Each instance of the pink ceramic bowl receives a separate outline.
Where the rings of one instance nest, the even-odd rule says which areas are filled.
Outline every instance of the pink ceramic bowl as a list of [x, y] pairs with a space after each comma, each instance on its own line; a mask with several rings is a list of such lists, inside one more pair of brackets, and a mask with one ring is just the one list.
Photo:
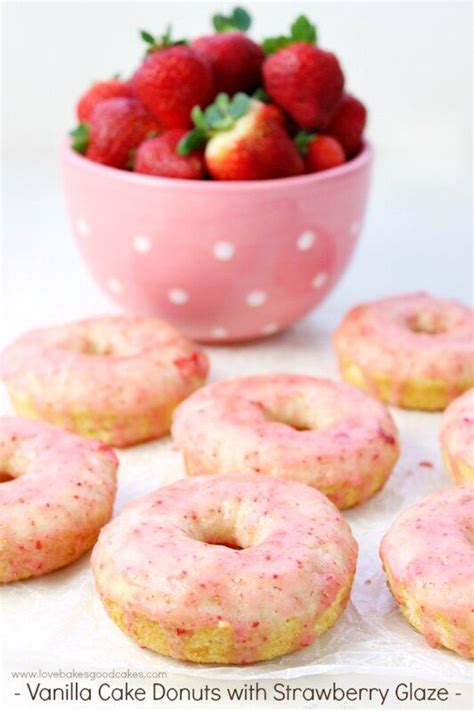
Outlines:
[[332, 290], [348, 263], [361, 230], [368, 196], [372, 152], [367, 144], [356, 159], [340, 167], [317, 174], [275, 180], [240, 182], [191, 181], [145, 176], [98, 165], [73, 152], [66, 142], [62, 155], [65, 193], [70, 217], [80, 250], [97, 283], [121, 306], [136, 313], [157, 315], [169, 321], [191, 338], [206, 342], [232, 342], [272, 334], [287, 327], [312, 309]]

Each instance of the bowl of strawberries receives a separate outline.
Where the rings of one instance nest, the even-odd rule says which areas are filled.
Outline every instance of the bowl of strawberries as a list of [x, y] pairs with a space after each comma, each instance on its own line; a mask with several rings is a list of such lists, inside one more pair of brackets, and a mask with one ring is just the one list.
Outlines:
[[315, 26], [304, 16], [297, 17], [288, 35], [269, 38], [258, 44], [246, 35], [251, 19], [243, 8], [236, 8], [229, 17], [214, 15], [215, 33], [189, 41], [172, 41], [169, 30], [160, 40], [145, 31], [140, 32], [148, 51], [128, 80], [116, 78], [96, 83], [81, 96], [76, 108], [79, 124], [64, 142], [62, 153], [63, 181], [68, 211], [79, 248], [95, 280], [124, 309], [163, 317], [194, 339], [205, 342], [236, 342], [269, 335], [285, 328], [310, 311], [332, 290], [349, 262], [362, 227], [369, 190], [372, 153], [363, 136], [367, 110], [357, 98], [344, 91], [345, 79], [336, 56], [318, 47]]

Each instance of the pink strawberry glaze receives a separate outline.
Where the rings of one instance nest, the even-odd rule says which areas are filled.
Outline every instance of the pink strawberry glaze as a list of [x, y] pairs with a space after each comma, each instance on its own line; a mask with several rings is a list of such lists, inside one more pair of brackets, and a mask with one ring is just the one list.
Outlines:
[[[249, 644], [256, 648], [266, 640], [275, 626], [294, 616], [304, 622], [301, 644], [308, 644], [315, 639], [314, 624], [343, 590], [350, 588], [356, 565], [357, 545], [347, 524], [333, 505], [320, 493], [301, 484], [243, 474], [183, 480], [147, 495], [130, 504], [101, 533], [92, 555], [92, 565], [98, 591], [103, 598], [117, 604], [128, 613], [142, 614], [173, 632], [231, 625], [236, 639], [236, 663], [254, 656]], [[170, 656], [179, 656], [179, 650], [171, 649]]]
[[0, 375], [14, 392], [28, 398], [37, 417], [75, 430], [78, 418], [109, 418], [112, 435], [110, 442], [117, 446], [125, 446], [141, 439], [133, 427], [133, 420], [142, 416], [149, 417], [149, 426], [143, 439], [160, 435], [169, 427], [170, 409], [188, 395], [205, 380], [208, 367], [207, 356], [169, 325], [157, 319], [126, 316], [109, 316], [92, 318], [64, 325], [36, 330], [23, 335], [2, 352], [0, 362]]
[[448, 457], [454, 479], [461, 484], [465, 476], [462, 470], [463, 466], [472, 470], [471, 477], [474, 472], [474, 387], [452, 402], [443, 415], [440, 436], [441, 447]]
[[358, 365], [370, 378], [370, 373], [376, 372], [388, 375], [395, 387], [413, 379], [440, 379], [448, 384], [449, 400], [462, 393], [462, 384], [474, 380], [474, 318], [472, 310], [456, 301], [433, 297], [425, 293], [391, 297], [358, 306], [349, 312], [335, 333], [334, 341], [339, 360]]
[[141, 175], [98, 165], [73, 152], [66, 141], [62, 149], [63, 181], [69, 214], [80, 251], [96, 282], [119, 304], [132, 312], [159, 316], [169, 321], [189, 337], [205, 342], [229, 342], [269, 335], [287, 327], [321, 302], [333, 289], [349, 262], [361, 231], [368, 196], [372, 153], [367, 144], [360, 155], [342, 166], [316, 174], [274, 180], [236, 181], [182, 180]]
[[474, 633], [474, 620], [472, 598], [474, 579], [474, 488], [471, 484], [438, 491], [424, 498], [401, 514], [382, 539], [380, 553], [384, 566], [390, 577], [392, 586], [403, 593], [416, 609], [420, 610], [424, 627], [423, 632], [430, 646], [442, 645], [442, 628], [447, 624], [455, 630], [455, 637], [449, 646], [465, 657], [473, 656], [472, 645]]
[[2, 417], [0, 421], [0, 471], [4, 480], [0, 485], [0, 582], [7, 582], [44, 574], [73, 561], [93, 545], [100, 529], [110, 518], [116, 489], [117, 458], [111, 449], [96, 441], [87, 440], [48, 425], [12, 417]]
[[211, 384], [192, 396], [175, 411], [172, 428], [173, 439], [183, 454], [189, 474], [215, 474], [223, 471], [242, 470], [298, 481], [320, 489], [342, 508], [361, 502], [381, 487], [389, 475], [398, 456], [397, 430], [390, 415], [383, 405], [349, 385], [300, 375], [270, 374], [242, 378]]

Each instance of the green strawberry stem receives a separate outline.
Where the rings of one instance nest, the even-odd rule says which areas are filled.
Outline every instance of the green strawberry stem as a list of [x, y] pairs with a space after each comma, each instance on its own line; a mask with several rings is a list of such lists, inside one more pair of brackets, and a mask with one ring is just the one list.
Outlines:
[[203, 147], [212, 136], [221, 131], [225, 131], [233, 128], [237, 120], [247, 113], [251, 104], [251, 98], [244, 93], [239, 92], [231, 98], [228, 94], [222, 93], [218, 94], [214, 102], [203, 110], [198, 106], [194, 106], [191, 113], [191, 117], [195, 127], [182, 138], [177, 147], [177, 154], [184, 156], [189, 155], [192, 151]]
[[299, 131], [295, 136], [293, 140], [297, 149], [302, 156], [306, 156], [308, 149], [308, 144], [317, 139], [317, 134], [304, 131]]
[[214, 27], [217, 32], [237, 31], [246, 32], [251, 25], [251, 17], [245, 9], [241, 7], [235, 7], [229, 17], [221, 14], [215, 14], [212, 18], [212, 22]]
[[165, 32], [161, 37], [157, 38], [146, 30], [139, 30], [139, 34], [141, 38], [148, 46], [146, 52], [147, 55], [157, 50], [158, 50], [173, 46], [187, 44], [187, 40], [183, 39], [174, 41], [172, 39], [172, 29], [171, 25], [168, 25]]
[[80, 123], [77, 127], [70, 131], [69, 135], [73, 138], [71, 145], [72, 149], [81, 154], [85, 154], [88, 147], [89, 141], [89, 126], [85, 123]]
[[304, 15], [299, 15], [290, 27], [290, 36], [281, 35], [264, 39], [262, 47], [265, 53], [270, 54], [297, 42], [305, 42], [313, 45], [317, 43], [317, 27]]

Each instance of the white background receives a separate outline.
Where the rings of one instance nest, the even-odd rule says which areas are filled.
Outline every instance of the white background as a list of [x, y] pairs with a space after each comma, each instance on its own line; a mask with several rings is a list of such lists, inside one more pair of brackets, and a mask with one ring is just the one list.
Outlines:
[[[283, 32], [297, 13], [306, 13], [318, 22], [321, 47], [335, 51], [342, 61], [348, 88], [366, 101], [370, 112], [368, 134], [376, 149], [375, 174], [368, 216], [358, 251], [343, 280], [319, 309], [285, 334], [246, 347], [209, 349], [214, 380], [238, 373], [276, 369], [336, 377], [335, 363], [329, 347], [329, 335], [345, 311], [359, 301], [393, 293], [426, 289], [436, 294], [470, 301], [472, 287], [471, 206], [471, 7], [469, 3], [396, 2], [332, 2], [246, 2], [254, 17], [255, 37]], [[76, 251], [63, 206], [57, 157], [60, 138], [74, 123], [73, 104], [82, 90], [93, 80], [132, 71], [143, 51], [136, 30], [141, 27], [157, 33], [171, 21], [178, 36], [206, 32], [210, 13], [232, 5], [217, 2], [8, 2], [3, 4], [3, 132], [2, 299], [4, 342], [28, 328], [108, 311], [115, 308], [92, 282]], [[407, 644], [407, 659], [431, 659], [435, 668], [446, 658], [446, 671], [457, 668], [454, 656], [447, 652], [431, 652], [400, 616], [387, 592], [377, 559], [378, 540], [399, 509], [427, 491], [450, 482], [442, 468], [436, 440], [439, 416], [395, 412], [404, 454], [385, 491], [366, 505], [365, 513], [378, 518], [375, 538], [367, 541], [367, 549], [383, 598], [378, 614], [386, 613], [400, 644]], [[50, 605], [52, 591], [65, 577], [75, 588], [73, 576], [87, 569], [87, 560], [70, 569], [8, 591], [7, 621], [19, 634], [10, 640], [9, 659], [19, 659], [30, 644], [41, 655], [45, 647], [40, 619], [31, 622], [24, 612], [44, 591], [46, 607]], [[160, 484], [181, 474], [179, 457], [165, 440], [121, 453], [120, 508], [127, 499], [147, 488], [156, 475]], [[365, 529], [364, 506], [346, 515], [357, 532]], [[118, 631], [106, 628], [118, 652], [127, 644]], [[343, 634], [352, 619], [345, 617], [333, 634]], [[414, 676], [428, 673], [421, 663], [411, 664]], [[435, 470], [419, 468], [420, 460], [434, 461]], [[93, 594], [85, 590], [84, 605], [95, 605]], [[69, 629], [58, 611], [55, 620], [60, 629]], [[100, 609], [97, 621], [107, 624]], [[403, 656], [403, 646], [392, 649]], [[364, 590], [362, 576], [357, 594]]]

